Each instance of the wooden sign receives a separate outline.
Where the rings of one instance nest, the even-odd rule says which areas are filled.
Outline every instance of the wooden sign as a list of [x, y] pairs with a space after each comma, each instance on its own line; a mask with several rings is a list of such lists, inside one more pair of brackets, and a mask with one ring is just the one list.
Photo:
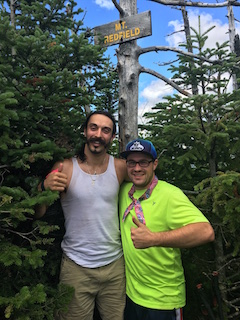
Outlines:
[[151, 17], [151, 12], [147, 11], [136, 15], [129, 16], [123, 19], [100, 26], [94, 28], [94, 44], [100, 44], [103, 46], [109, 46], [122, 43], [128, 41], [148, 36], [152, 34]]

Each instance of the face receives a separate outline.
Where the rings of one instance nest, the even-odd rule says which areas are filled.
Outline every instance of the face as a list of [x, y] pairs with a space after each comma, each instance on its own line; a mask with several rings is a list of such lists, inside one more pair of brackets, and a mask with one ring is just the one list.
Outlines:
[[147, 188], [151, 182], [154, 177], [155, 173], [154, 172], [157, 166], [158, 162], [158, 159], [154, 160], [152, 159], [150, 155], [144, 154], [140, 152], [133, 152], [132, 154], [131, 152], [127, 158], [127, 161], [133, 161], [137, 162], [142, 161], [148, 161], [152, 160], [149, 164], [148, 167], [141, 167], [138, 162], [135, 167], [131, 168], [127, 166], [127, 168], [128, 176], [135, 186], [136, 189], [147, 189]]
[[95, 114], [90, 117], [90, 118], [86, 129], [85, 127], [84, 134], [86, 138], [87, 145], [91, 153], [98, 154], [104, 153], [107, 151], [110, 146], [115, 135], [113, 135], [113, 123], [111, 119], [104, 115], [99, 114]]

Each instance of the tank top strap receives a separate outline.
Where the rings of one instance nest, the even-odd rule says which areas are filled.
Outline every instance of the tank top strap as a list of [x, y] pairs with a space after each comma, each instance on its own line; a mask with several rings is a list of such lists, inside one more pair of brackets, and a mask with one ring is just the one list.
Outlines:
[[107, 171], [108, 169], [115, 170], [114, 159], [115, 158], [111, 155], [109, 155], [109, 161]]

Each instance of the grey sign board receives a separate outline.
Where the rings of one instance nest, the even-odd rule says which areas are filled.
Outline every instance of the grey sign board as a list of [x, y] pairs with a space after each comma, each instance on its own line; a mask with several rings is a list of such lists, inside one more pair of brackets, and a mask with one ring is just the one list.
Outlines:
[[152, 34], [151, 15], [151, 11], [147, 11], [136, 15], [129, 16], [121, 20], [119, 20], [100, 26], [94, 28], [94, 44], [100, 44], [103, 46], [109, 46], [122, 43], [128, 41], [148, 36]]

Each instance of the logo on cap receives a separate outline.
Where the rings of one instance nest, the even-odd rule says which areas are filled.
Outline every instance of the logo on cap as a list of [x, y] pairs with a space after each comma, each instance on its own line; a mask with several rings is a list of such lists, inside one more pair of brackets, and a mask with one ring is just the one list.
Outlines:
[[135, 142], [134, 143], [130, 148], [131, 151], [140, 151], [144, 150], [144, 145], [143, 147], [139, 141], [137, 141]]

